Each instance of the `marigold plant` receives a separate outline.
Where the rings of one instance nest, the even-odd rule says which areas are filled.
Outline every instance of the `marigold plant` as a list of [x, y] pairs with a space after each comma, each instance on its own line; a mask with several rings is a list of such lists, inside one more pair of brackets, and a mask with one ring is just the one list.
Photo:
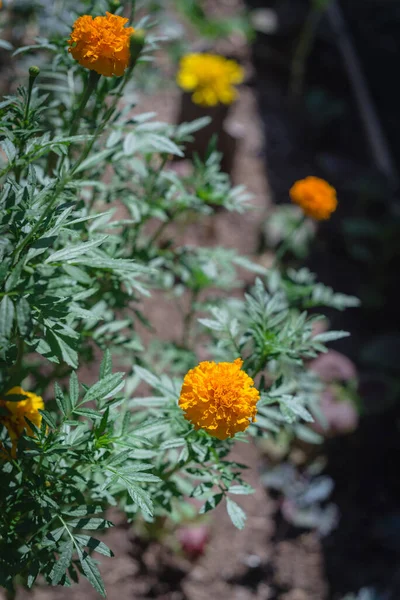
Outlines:
[[179, 69], [177, 76], [177, 83], [184, 91], [192, 92], [192, 98], [193, 102], [199, 105], [209, 107], [215, 106], [219, 104], [224, 104], [229, 105], [237, 98], [237, 92], [235, 86], [242, 82], [244, 76], [243, 69], [233, 60], [229, 60], [221, 56], [210, 54], [193, 53], [185, 56], [181, 59]]
[[309, 176], [304, 179], [296, 181], [290, 190], [290, 196], [292, 201], [301, 207], [305, 215], [316, 220], [328, 220], [337, 207], [337, 201], [336, 190], [324, 180], [313, 176]]

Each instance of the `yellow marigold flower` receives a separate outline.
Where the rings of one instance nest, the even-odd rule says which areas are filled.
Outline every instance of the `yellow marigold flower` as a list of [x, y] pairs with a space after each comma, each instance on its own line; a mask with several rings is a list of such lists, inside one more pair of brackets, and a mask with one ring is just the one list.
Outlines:
[[205, 361], [187, 373], [184, 379], [179, 401], [179, 405], [185, 413], [185, 418], [193, 424], [196, 430], [203, 429], [213, 436], [221, 440], [232, 437], [239, 431], [244, 431], [254, 419], [257, 411], [256, 404], [260, 396], [259, 391], [255, 388], [253, 379], [241, 370], [243, 362], [239, 357], [233, 363], [225, 362], [218, 363]]
[[193, 53], [183, 57], [180, 62], [180, 67], [177, 76], [177, 83], [184, 91], [193, 92], [192, 97], [193, 102], [202, 106], [214, 106], [220, 104], [230, 105], [237, 96], [237, 92], [234, 86], [242, 82], [244, 75], [243, 69], [233, 60], [228, 60], [221, 56], [210, 54]]
[[337, 207], [337, 203], [336, 190], [324, 180], [314, 176], [310, 176], [295, 182], [289, 193], [292, 201], [300, 206], [306, 215], [317, 220], [328, 220]]
[[69, 50], [75, 60], [84, 67], [95, 71], [99, 74], [107, 77], [123, 75], [130, 62], [130, 36], [135, 32], [132, 27], [125, 27], [128, 19], [106, 12], [106, 16], [98, 16], [94, 18], [89, 15], [83, 15], [75, 21], [70, 39], [68, 40]]
[[[33, 436], [33, 432], [25, 420], [25, 415], [35, 426], [40, 427], [42, 419], [39, 409], [44, 409], [43, 398], [32, 393], [24, 391], [21, 387], [17, 386], [9, 390], [4, 399], [0, 399], [0, 407], [5, 408], [8, 414], [4, 415], [0, 415], [0, 423], [4, 425], [7, 429], [12, 443], [12, 456], [15, 457], [18, 440], [22, 434], [25, 428], [29, 436]], [[25, 399], [18, 401], [7, 401], [6, 397], [10, 394], [26, 395]]]

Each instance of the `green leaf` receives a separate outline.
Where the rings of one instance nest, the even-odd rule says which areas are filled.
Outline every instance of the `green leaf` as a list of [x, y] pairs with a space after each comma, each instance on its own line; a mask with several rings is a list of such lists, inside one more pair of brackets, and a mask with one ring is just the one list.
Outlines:
[[51, 414], [48, 411], [39, 409], [40, 414], [42, 415], [43, 419], [47, 424], [50, 428], [55, 429], [57, 428], [57, 425]]
[[6, 292], [12, 291], [17, 285], [19, 282], [21, 276], [22, 266], [23, 268], [25, 262], [25, 258], [24, 258], [19, 261], [11, 272], [7, 279], [5, 284], [5, 288]]
[[253, 494], [255, 490], [249, 485], [234, 485], [229, 488], [229, 493], [240, 495], [246, 495]]
[[30, 331], [32, 326], [31, 319], [31, 313], [30, 306], [27, 300], [22, 297], [18, 302], [16, 308], [17, 325], [21, 336], [26, 336]]
[[111, 522], [101, 518], [93, 517], [87, 518], [80, 518], [71, 520], [67, 523], [71, 527], [84, 530], [99, 530], [111, 527], [114, 525]]
[[103, 417], [102, 413], [93, 409], [89, 408], [75, 408], [74, 411], [73, 411], [75, 415], [83, 416], [89, 418], [93, 420], [100, 419]]
[[54, 385], [55, 393], [55, 399], [58, 406], [60, 410], [64, 416], [68, 416], [70, 412], [70, 407], [69, 402], [65, 399], [64, 394], [62, 390], [57, 382], [56, 381]]
[[104, 160], [113, 154], [115, 150], [113, 148], [109, 149], [106, 149], [92, 155], [81, 163], [74, 173], [78, 173], [92, 167], [102, 165], [101, 169], [104, 169]]
[[14, 305], [10, 297], [6, 295], [3, 298], [0, 304], [0, 338], [2, 337], [8, 339], [12, 330], [14, 317]]
[[76, 405], [79, 399], [79, 383], [77, 375], [75, 371], [74, 370], [71, 374], [69, 382], [69, 393], [71, 405], [72, 410]]
[[98, 553], [108, 557], [112, 557], [115, 555], [109, 547], [104, 543], [90, 536], [84, 535], [75, 535], [74, 538], [79, 545], [83, 547], [87, 546], [91, 550], [98, 552]]
[[78, 551], [79, 560], [82, 566], [83, 571], [85, 575], [93, 587], [104, 597], [106, 597], [106, 593], [102, 579], [96, 563], [86, 552]]
[[164, 153], [173, 154], [182, 157], [185, 155], [176, 144], [169, 139], [165, 137], [158, 134], [151, 133], [148, 134], [146, 139], [150, 144], [157, 152]]
[[324, 332], [316, 335], [311, 339], [314, 340], [312, 341], [326, 343], [324, 342], [334, 341], [342, 338], [347, 337], [351, 334], [345, 331], [327, 331], [329, 332]]
[[112, 374], [112, 360], [110, 350], [107, 348], [104, 354], [100, 367], [100, 379], [104, 379], [107, 375], [108, 376]]
[[230, 518], [235, 527], [239, 529], [243, 529], [245, 525], [246, 515], [242, 508], [235, 502], [231, 498], [227, 497], [226, 499], [227, 505], [227, 511]]
[[146, 516], [152, 518], [154, 509], [152, 501], [150, 495], [142, 489], [135, 485], [128, 485], [127, 490], [129, 494], [132, 499], [139, 507]]
[[87, 242], [80, 244], [76, 244], [62, 249], [51, 254], [45, 261], [45, 263], [65, 262], [81, 256], [86, 254], [88, 250], [101, 245], [109, 236], [105, 235], [97, 239]]
[[94, 400], [100, 401], [114, 396], [117, 392], [121, 390], [124, 385], [124, 373], [115, 373], [107, 376], [96, 383], [88, 390], [84, 397], [83, 402], [88, 402]]
[[72, 561], [72, 558], [74, 546], [72, 540], [65, 543], [63, 550], [57, 562], [54, 566], [52, 572], [52, 577], [51, 581], [53, 586], [57, 585], [65, 574]]
[[76, 351], [70, 344], [65, 341], [65, 339], [53, 331], [49, 330], [48, 334], [55, 339], [60, 350], [63, 360], [70, 366], [74, 368], [78, 368], [78, 355]]

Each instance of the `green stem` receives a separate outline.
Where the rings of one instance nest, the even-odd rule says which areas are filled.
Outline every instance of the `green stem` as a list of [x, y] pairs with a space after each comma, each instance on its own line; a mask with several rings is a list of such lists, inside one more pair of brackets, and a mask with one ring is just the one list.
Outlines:
[[272, 269], [276, 268], [277, 264], [283, 257], [289, 248], [294, 234], [303, 224], [305, 220], [305, 215], [301, 215], [303, 216], [299, 220], [295, 222], [293, 227], [288, 234], [285, 239], [279, 247], [275, 254], [274, 263], [273, 261]]
[[199, 295], [200, 290], [196, 288], [196, 289], [192, 290], [191, 298], [190, 303], [190, 308], [184, 318], [182, 337], [181, 344], [184, 347], [190, 349], [191, 333], [192, 323], [196, 312], [194, 306], [195, 302], [196, 302]]
[[[57, 200], [60, 193], [68, 182], [73, 178], [74, 168], [70, 173], [66, 175], [59, 180], [56, 186], [53, 194], [44, 212], [26, 237], [21, 242], [17, 247], [14, 253], [14, 263], [17, 261], [21, 252], [29, 243], [34, 237], [40, 228], [42, 224], [51, 212]], [[74, 115], [69, 134], [74, 135], [78, 129], [81, 116], [91, 95], [95, 89], [100, 76], [100, 75], [91, 70], [87, 85], [84, 91], [79, 105]], [[82, 158], [78, 163], [82, 162]], [[61, 171], [62, 162], [60, 168]]]
[[69, 133], [70, 136], [75, 135], [78, 129], [83, 112], [85, 108], [90, 97], [95, 90], [98, 82], [101, 76], [94, 71], [90, 71], [88, 79], [87, 84], [82, 95], [81, 100], [73, 116], [71, 125]]
[[11, 388], [21, 383], [21, 377], [20, 373], [21, 369], [24, 350], [24, 340], [18, 335], [17, 346], [17, 359], [15, 364], [10, 370], [10, 374], [9, 387]]
[[24, 113], [24, 122], [25, 126], [27, 125], [28, 121], [29, 112], [32, 93], [33, 87], [34, 82], [36, 78], [36, 76], [32, 76], [30, 75], [29, 77], [28, 90], [27, 98]]

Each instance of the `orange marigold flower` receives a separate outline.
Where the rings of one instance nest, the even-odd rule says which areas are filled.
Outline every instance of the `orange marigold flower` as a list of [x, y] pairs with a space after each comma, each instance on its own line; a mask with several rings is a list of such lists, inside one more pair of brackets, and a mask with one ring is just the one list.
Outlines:
[[328, 220], [337, 207], [337, 203], [336, 190], [324, 180], [313, 176], [309, 176], [304, 179], [295, 182], [289, 193], [292, 201], [300, 206], [306, 215], [317, 220]]
[[[17, 386], [9, 390], [5, 396], [5, 399], [0, 399], [0, 407], [6, 410], [6, 414], [0, 414], [0, 423], [6, 427], [12, 443], [12, 456], [15, 457], [16, 453], [16, 447], [19, 439], [25, 428], [29, 436], [33, 436], [33, 432], [25, 420], [26, 416], [35, 426], [40, 427], [42, 419], [39, 409], [44, 409], [43, 398], [32, 393], [24, 391], [21, 387]], [[25, 399], [18, 401], [7, 401], [6, 397], [11, 394], [27, 396]]]
[[244, 75], [243, 70], [235, 60], [229, 60], [221, 56], [205, 53], [193, 53], [183, 57], [180, 62], [180, 67], [177, 76], [177, 83], [184, 90], [188, 92], [193, 92], [192, 99], [194, 103], [203, 106], [215, 106], [219, 104], [230, 104], [237, 98], [237, 92], [234, 86], [242, 82]]
[[233, 363], [225, 362], [218, 363], [205, 361], [187, 373], [184, 379], [179, 401], [179, 405], [185, 413], [185, 418], [193, 424], [196, 430], [203, 429], [213, 436], [221, 440], [232, 437], [239, 431], [244, 431], [254, 419], [257, 411], [256, 404], [260, 396], [259, 391], [255, 388], [253, 379], [241, 370], [243, 362], [239, 357]]
[[75, 21], [70, 39], [68, 40], [69, 50], [75, 60], [84, 67], [95, 71], [99, 74], [107, 77], [123, 75], [130, 62], [130, 36], [135, 32], [132, 27], [125, 27], [128, 19], [106, 12], [106, 16], [98, 16], [94, 18], [89, 15], [83, 15]]

